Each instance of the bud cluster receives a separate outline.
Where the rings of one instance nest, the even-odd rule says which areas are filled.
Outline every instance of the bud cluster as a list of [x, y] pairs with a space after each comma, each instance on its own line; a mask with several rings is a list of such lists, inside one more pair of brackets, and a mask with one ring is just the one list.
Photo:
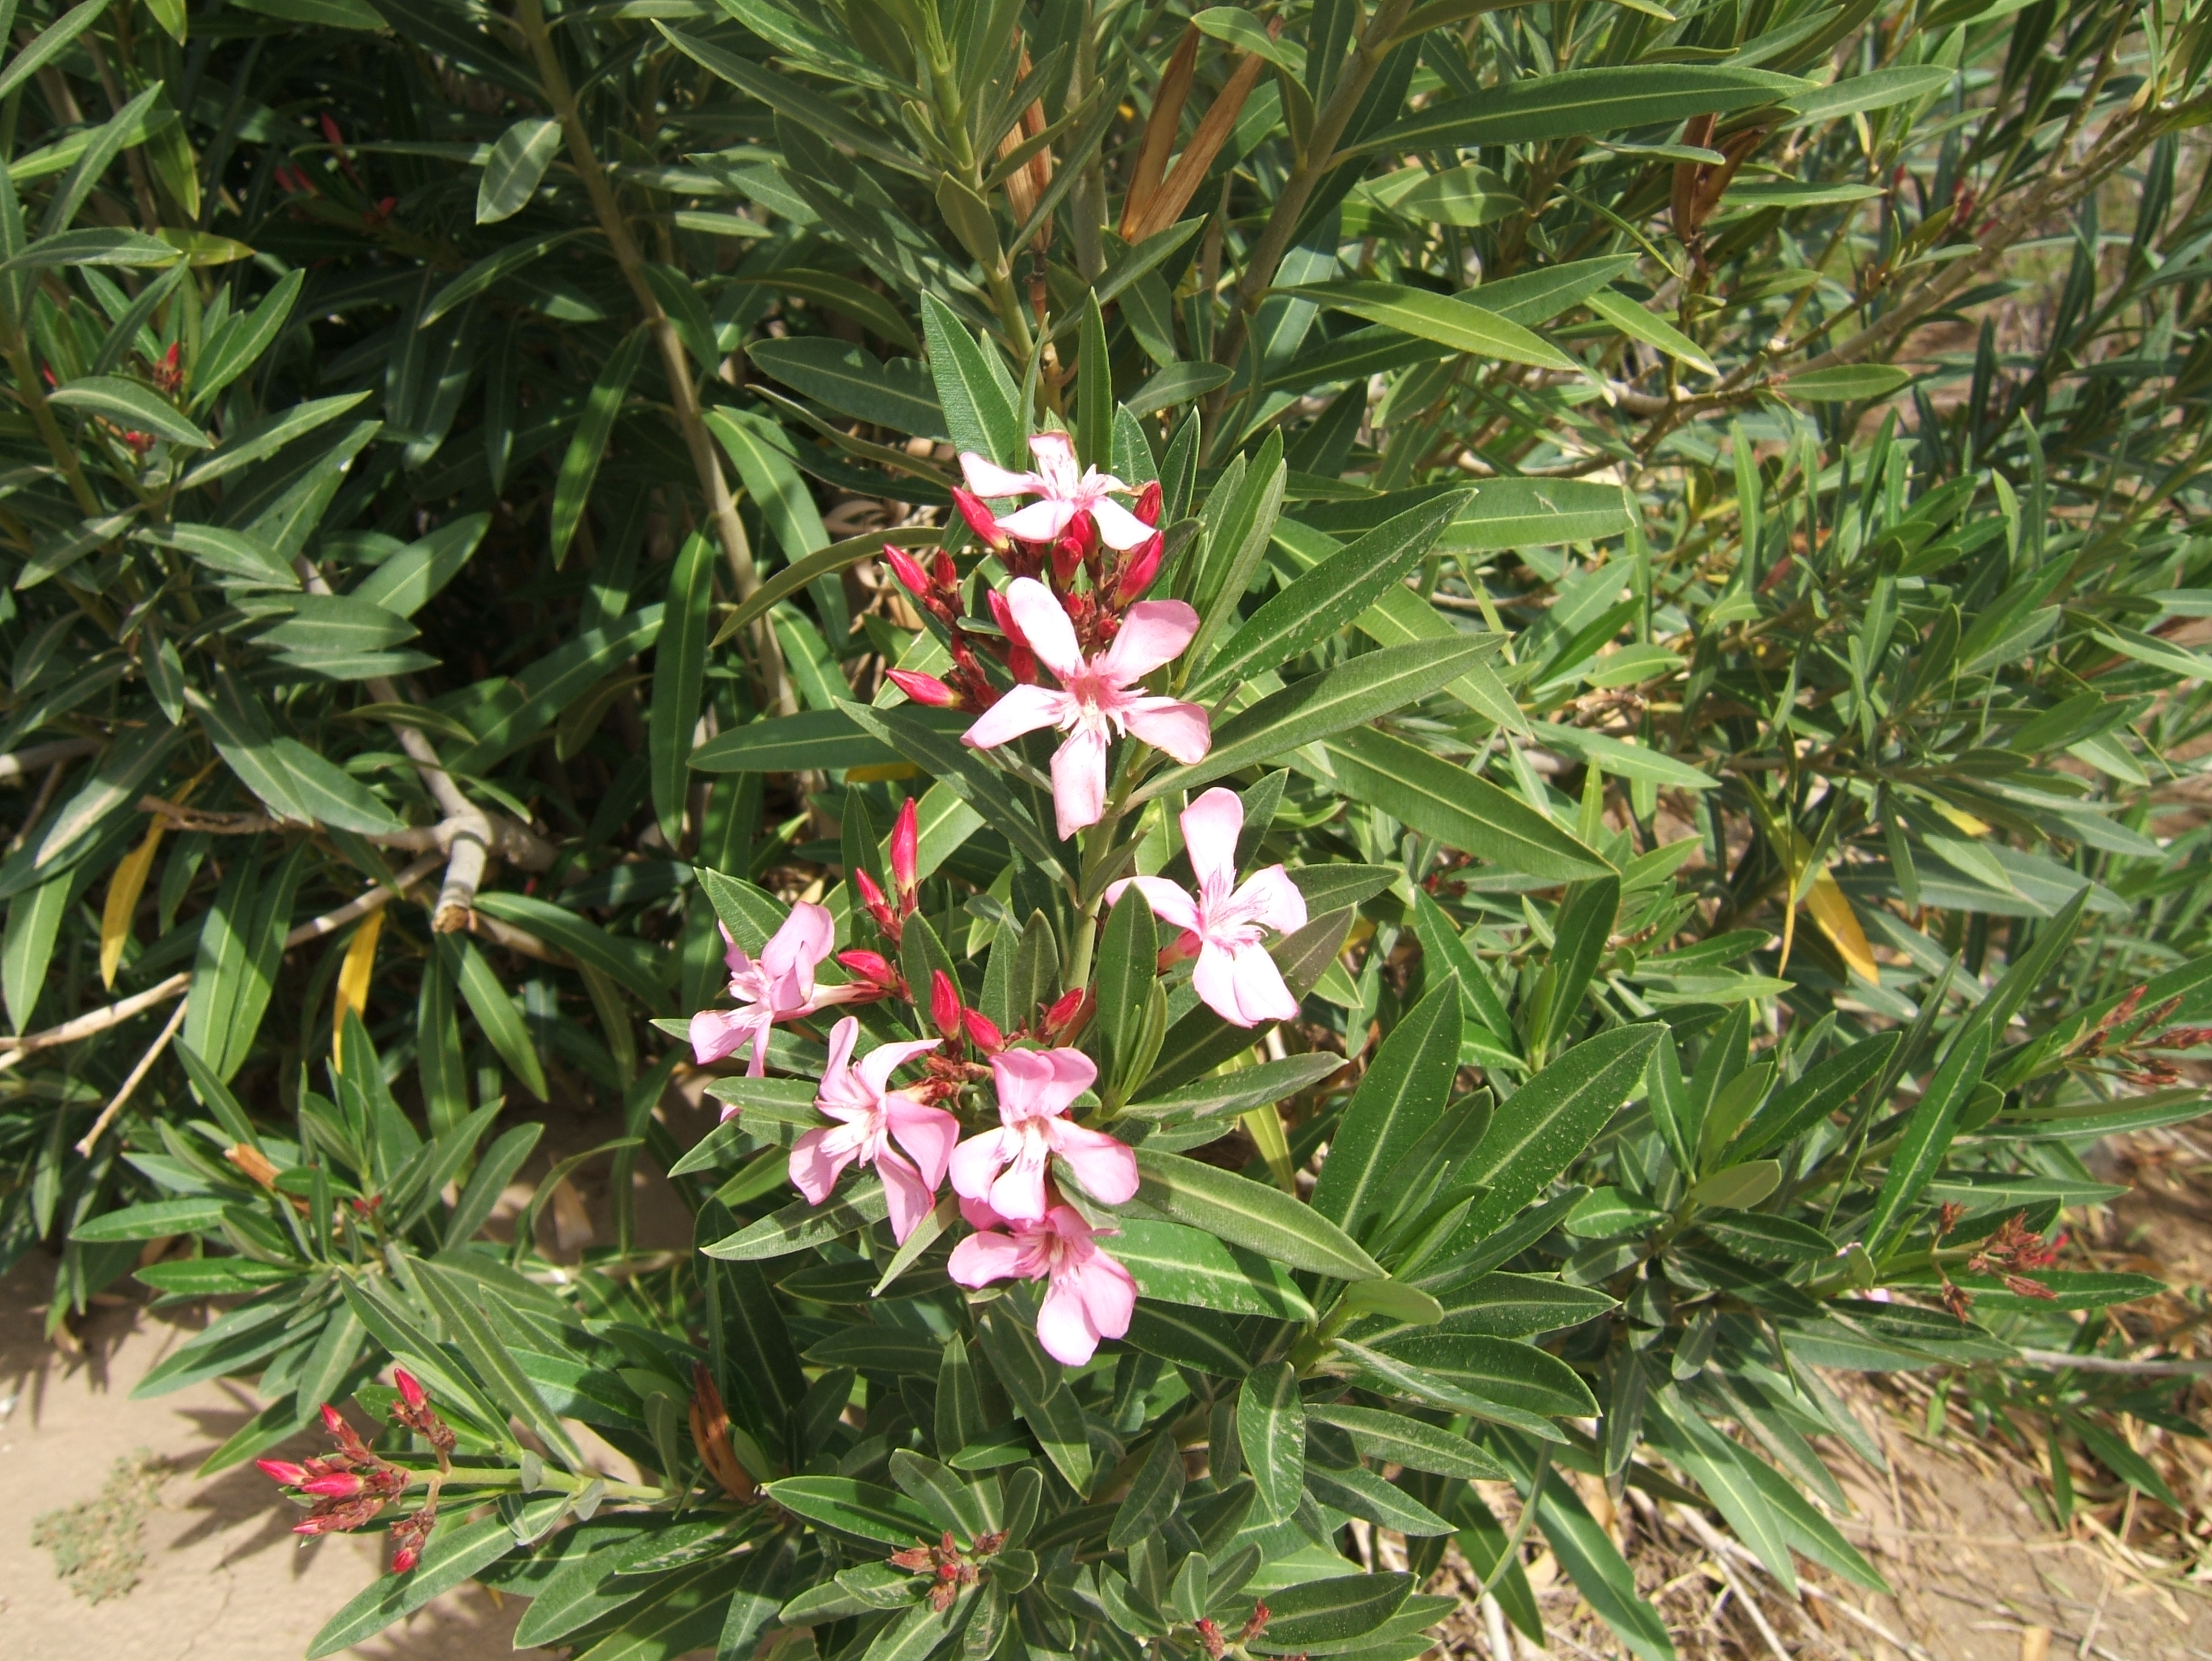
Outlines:
[[[416, 1473], [378, 1456], [334, 1405], [324, 1404], [319, 1411], [324, 1427], [337, 1444], [337, 1452], [295, 1462], [266, 1458], [255, 1462], [264, 1475], [313, 1500], [307, 1515], [292, 1531], [307, 1536], [349, 1531], [367, 1525], [410, 1487]], [[392, 1571], [404, 1573], [416, 1567], [435, 1522], [439, 1486], [450, 1467], [455, 1434], [431, 1408], [427, 1392], [406, 1371], [395, 1368], [394, 1379], [399, 1396], [392, 1407], [392, 1421], [428, 1441], [438, 1458], [439, 1470], [429, 1477], [425, 1500], [418, 1510], [392, 1525]]]
[[924, 1542], [891, 1555], [888, 1561], [895, 1567], [931, 1577], [927, 1597], [933, 1609], [940, 1614], [950, 1608], [962, 1591], [978, 1583], [981, 1564], [1001, 1549], [1006, 1537], [1002, 1530], [979, 1535], [971, 1549], [963, 1552], [949, 1530], [935, 1545]]

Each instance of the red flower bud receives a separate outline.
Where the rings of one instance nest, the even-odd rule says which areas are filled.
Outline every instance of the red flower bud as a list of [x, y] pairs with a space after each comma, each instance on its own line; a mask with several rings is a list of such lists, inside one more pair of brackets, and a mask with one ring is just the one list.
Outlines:
[[944, 681], [925, 673], [894, 669], [887, 671], [887, 677], [915, 703], [935, 707], [957, 707], [959, 702], [958, 695]]
[[852, 881], [866, 909], [881, 929], [896, 937], [900, 924], [882, 890], [865, 869], [856, 869], [852, 874]]
[[1036, 676], [1036, 658], [1012, 614], [1004, 595], [994, 589], [988, 591], [988, 602], [994, 621], [1004, 633], [1007, 643], [1006, 662], [1009, 672], [1016, 681], [1024, 683], [1034, 683]]
[[933, 557], [930, 570], [933, 585], [942, 597], [951, 597], [957, 593], [959, 580], [957, 567], [951, 556], [941, 549]]
[[1053, 545], [1051, 558], [1054, 576], [1063, 587], [1070, 581], [1089, 550], [1091, 522], [1088, 514], [1079, 513]]
[[983, 500], [961, 487], [953, 486], [951, 492], [956, 507], [972, 532], [988, 547], [995, 551], [1002, 551], [1011, 546], [1011, 539], [999, 527], [992, 512]]
[[969, 1009], [963, 1012], [964, 1030], [969, 1041], [987, 1054], [996, 1053], [1005, 1047], [1005, 1040], [999, 1027], [980, 1010]]
[[897, 972], [888, 960], [878, 953], [863, 949], [853, 949], [838, 954], [836, 961], [864, 981], [884, 991], [896, 991], [901, 984]]
[[420, 1383], [404, 1369], [394, 1367], [394, 1384], [403, 1399], [410, 1409], [420, 1411], [428, 1405], [428, 1397]]
[[1062, 996], [1044, 1012], [1042, 1023], [1044, 1037], [1056, 1044], [1070, 1037], [1084, 1025], [1090, 1012], [1091, 998], [1086, 988], [1078, 987]]
[[410, 1544], [400, 1548], [394, 1552], [392, 1561], [392, 1571], [396, 1573], [405, 1573], [412, 1570], [420, 1561], [421, 1552], [419, 1547]]
[[319, 118], [321, 129], [326, 139], [335, 149], [343, 153], [345, 148], [345, 142], [341, 130], [332, 115], [326, 111], [320, 113]]
[[310, 1473], [305, 1466], [296, 1463], [272, 1458], [262, 1458], [255, 1461], [257, 1467], [272, 1480], [285, 1486], [300, 1487], [309, 1480]]
[[367, 1484], [358, 1473], [334, 1472], [310, 1476], [293, 1485], [303, 1492], [322, 1498], [346, 1498], [360, 1494]]
[[895, 823], [890, 840], [890, 858], [894, 883], [899, 897], [901, 915], [910, 914], [915, 907], [915, 894], [918, 885], [918, 821], [915, 801], [911, 796], [903, 802]]
[[1141, 597], [1158, 575], [1164, 555], [1164, 538], [1157, 534], [1133, 551], [1124, 567], [1117, 585], [1115, 597], [1117, 603], [1126, 606]]
[[931, 1010], [933, 1021], [946, 1039], [958, 1043], [963, 1029], [963, 1009], [959, 991], [950, 977], [943, 970], [932, 970]]
[[909, 553], [898, 548], [887, 546], [882, 551], [882, 557], [901, 584], [919, 598], [927, 595], [929, 586], [928, 578]]
[[1164, 494], [1160, 483], [1156, 480], [1144, 486], [1133, 511], [1136, 518], [1147, 525], [1157, 525], [1163, 508]]

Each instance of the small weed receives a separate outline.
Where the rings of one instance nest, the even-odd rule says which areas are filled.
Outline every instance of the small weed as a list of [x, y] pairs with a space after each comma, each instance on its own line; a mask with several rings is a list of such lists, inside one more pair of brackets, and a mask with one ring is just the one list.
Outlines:
[[126, 1594], [137, 1585], [145, 1556], [140, 1546], [145, 1516], [158, 1503], [159, 1489], [168, 1475], [167, 1462], [143, 1448], [116, 1460], [106, 1483], [96, 1498], [43, 1514], [32, 1523], [31, 1544], [53, 1552], [57, 1573], [80, 1596], [94, 1603]]

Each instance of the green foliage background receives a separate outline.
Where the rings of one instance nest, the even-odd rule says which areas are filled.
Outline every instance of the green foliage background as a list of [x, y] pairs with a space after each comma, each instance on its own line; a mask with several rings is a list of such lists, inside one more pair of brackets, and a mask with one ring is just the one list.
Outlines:
[[[1262, 1650], [1401, 1660], [1424, 1647], [1439, 1603], [1340, 1555], [1349, 1518], [1405, 1533], [1419, 1570], [1454, 1536], [1526, 1624], [1534, 1604], [1468, 1477], [1511, 1478], [1576, 1586], [1638, 1656], [1671, 1646], [1555, 1464], [1708, 1503], [1785, 1579], [1795, 1555], [1875, 1581], [1813, 1500], [1841, 1498], [1808, 1435], [1880, 1457], [1814, 1367], [1956, 1368], [2005, 1434], [2080, 1442], [2152, 1500], [2172, 1500], [2109, 1415], [2187, 1434], [2175, 1396], [2056, 1366], [2055, 1353], [2132, 1347], [2125, 1305], [2156, 1283], [2063, 1264], [2031, 1294], [1965, 1265], [1984, 1236], [2113, 1197], [2082, 1162], [2098, 1137], [2197, 1115], [2182, 1057], [2212, 1001], [2204, 830], [2155, 797], [2193, 773], [2203, 729], [2211, 227], [2203, 8], [2087, 0], [1723, 0], [1697, 5], [1321, 0], [1251, 12], [1067, 0], [650, 0], [503, 9], [441, 0], [0, 4], [0, 330], [4, 773], [14, 827], [1, 864], [0, 1262], [51, 1261], [56, 1321], [124, 1276], [228, 1311], [146, 1386], [237, 1375], [268, 1404], [214, 1463], [263, 1452], [405, 1361], [464, 1435], [430, 1555], [333, 1618], [327, 1653], [473, 1575], [537, 1598], [523, 1632], [605, 1658], [777, 1642], [866, 1660], [1193, 1648], [1267, 1597]], [[907, 793], [921, 796], [927, 937], [975, 1003], [1014, 1026], [1073, 984], [1121, 987], [1084, 1040], [1110, 1064], [1101, 1116], [1141, 1148], [1148, 1185], [1123, 1228], [1146, 1294], [1130, 1342], [1066, 1378], [1030, 1346], [1020, 1294], [970, 1305], [924, 1251], [896, 1297], [866, 1298], [892, 1255], [862, 1209], [775, 1221], [810, 1081], [715, 1086], [745, 1112], [685, 1156], [652, 1114], [679, 1056], [656, 1028], [719, 997], [721, 924], [754, 945], [810, 884], [839, 912]], [[1014, 464], [1041, 422], [1129, 481], [1163, 482], [1170, 588], [1208, 615], [1185, 683], [1222, 700], [1215, 765], [1326, 925], [1278, 948], [1305, 1008], [1258, 1049], [1148, 980], [1134, 921], [1101, 932], [1104, 864], [883, 690], [882, 669], [944, 661], [872, 555], [945, 540], [956, 447]], [[570, 1276], [481, 1236], [552, 1099], [599, 1113], [619, 1193], [644, 1160], [671, 1172], [714, 1256], [633, 1262], [628, 1220]], [[878, 1561], [917, 1534], [1013, 1532], [975, 1590], [941, 1616]], [[687, 1428], [696, 1361], [716, 1381], [771, 1506], [728, 1499]], [[1326, 1145], [1391, 1178], [1373, 1207], [1292, 1177]], [[1184, 774], [1156, 777], [1128, 859], [1164, 867]], [[629, 1486], [583, 1472], [563, 1419], [591, 1424], [647, 1473]], [[777, 1038], [781, 1075], [820, 1065], [802, 1033]]]

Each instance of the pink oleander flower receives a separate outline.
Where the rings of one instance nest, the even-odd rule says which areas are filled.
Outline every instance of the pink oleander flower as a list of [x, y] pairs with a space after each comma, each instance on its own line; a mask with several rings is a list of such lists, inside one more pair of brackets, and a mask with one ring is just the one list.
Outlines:
[[1103, 1203], [1118, 1204], [1133, 1197], [1139, 1183], [1132, 1149], [1108, 1135], [1073, 1124], [1064, 1116], [1076, 1097], [1097, 1078], [1096, 1064], [1075, 1049], [1003, 1052], [990, 1058], [1001, 1126], [969, 1139], [954, 1150], [949, 1169], [953, 1189], [964, 1197], [988, 1203], [1000, 1216], [1031, 1223], [1045, 1217], [1050, 1205], [1046, 1185], [1048, 1164], [1056, 1155], [1085, 1191]]
[[852, 1053], [860, 1029], [856, 1017], [839, 1020], [830, 1036], [828, 1060], [816, 1105], [838, 1125], [807, 1131], [793, 1146], [788, 1166], [791, 1180], [812, 1205], [826, 1201], [848, 1164], [873, 1165], [883, 1180], [896, 1239], [902, 1243], [931, 1209], [959, 1136], [959, 1123], [951, 1113], [928, 1105], [904, 1091], [887, 1089], [890, 1076], [899, 1064], [939, 1047], [936, 1040], [880, 1045], [852, 1066]]
[[689, 1031], [696, 1061], [702, 1066], [751, 1048], [749, 1075], [758, 1078], [765, 1074], [769, 1033], [774, 1022], [803, 1016], [832, 1005], [875, 995], [875, 988], [860, 985], [817, 987], [814, 973], [834, 943], [835, 924], [827, 907], [801, 900], [754, 961], [725, 932], [730, 993], [742, 1006], [735, 1009], [700, 1011], [692, 1017]]
[[963, 734], [963, 742], [980, 749], [1000, 746], [1026, 733], [1050, 727], [1069, 734], [1051, 763], [1058, 834], [1065, 839], [1103, 816], [1107, 782], [1107, 749], [1112, 730], [1130, 733], [1187, 765], [1202, 760], [1210, 748], [1210, 724], [1203, 707], [1141, 691], [1141, 677], [1173, 659], [1189, 644], [1199, 626], [1195, 611], [1180, 601], [1141, 602], [1130, 607], [1110, 647], [1094, 658], [1084, 658], [1066, 612], [1044, 584], [1021, 578], [1006, 590], [1006, 605], [1031, 651], [1061, 683], [1061, 690], [1019, 684], [1009, 689]]
[[1036, 1323], [1038, 1340], [1046, 1351], [1065, 1365], [1080, 1366], [1091, 1361], [1101, 1339], [1122, 1337], [1133, 1315], [1138, 1288], [1127, 1269], [1095, 1244], [1103, 1231], [1094, 1230], [1071, 1206], [1055, 1203], [1036, 1222], [1011, 1220], [972, 1199], [963, 1202], [963, 1214], [977, 1230], [955, 1246], [946, 1269], [953, 1281], [974, 1288], [1003, 1279], [1050, 1280]]
[[1045, 432], [1030, 438], [1030, 446], [1039, 466], [1036, 471], [1017, 474], [970, 452], [959, 458], [969, 489], [979, 497], [1037, 496], [1040, 500], [994, 521], [996, 530], [1007, 537], [1038, 543], [1054, 542], [1078, 516], [1088, 514], [1103, 543], [1119, 551], [1133, 549], [1152, 534], [1152, 528], [1110, 497], [1138, 494], [1133, 488], [1093, 467], [1078, 473], [1073, 441], [1065, 432]]
[[1261, 943], [1264, 931], [1291, 932], [1308, 922], [1304, 900], [1279, 864], [1255, 872], [1239, 887], [1236, 882], [1236, 847], [1244, 821], [1241, 799], [1231, 791], [1217, 787], [1204, 792], [1180, 817], [1198, 891], [1194, 897], [1164, 878], [1138, 876], [1109, 886], [1106, 895], [1109, 905], [1133, 885], [1142, 894], [1156, 916], [1195, 937], [1197, 955], [1192, 985], [1200, 998], [1224, 1020], [1240, 1027], [1295, 1018], [1299, 1006]]

